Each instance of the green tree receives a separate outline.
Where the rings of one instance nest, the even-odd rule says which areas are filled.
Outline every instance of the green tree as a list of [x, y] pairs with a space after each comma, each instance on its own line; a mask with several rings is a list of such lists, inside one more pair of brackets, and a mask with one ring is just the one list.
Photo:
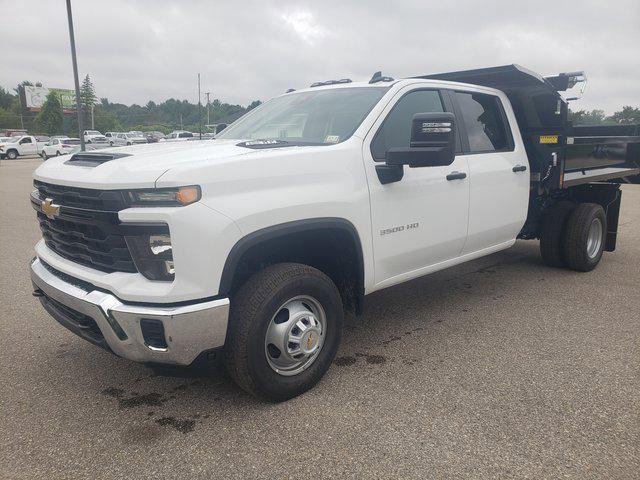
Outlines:
[[40, 129], [49, 135], [59, 134], [61, 132], [63, 125], [63, 120], [62, 105], [56, 93], [50, 91], [42, 107], [41, 111], [36, 118], [36, 123]]
[[93, 106], [97, 103], [97, 99], [94, 86], [91, 80], [89, 75], [87, 74], [82, 83], [80, 90], [81, 102], [83, 106], [87, 111]]
[[16, 97], [2, 87], [0, 87], [0, 108], [7, 109], [10, 107], [13, 101]]
[[629, 106], [624, 106], [622, 110], [614, 113], [609, 119], [618, 124], [640, 124], [640, 108], [636, 108]]
[[91, 114], [92, 108], [97, 104], [97, 99], [94, 87], [89, 75], [87, 74], [82, 83], [80, 90], [80, 94], [81, 100], [82, 110], [84, 114], [84, 118], [85, 128], [89, 128], [90, 124]]
[[118, 118], [113, 114], [109, 112], [105, 112], [101, 106], [96, 106], [94, 114], [95, 116], [95, 128], [101, 132], [114, 131], [122, 131], [123, 127]]
[[597, 125], [606, 123], [606, 116], [604, 110], [595, 109], [590, 111], [583, 110], [579, 110], [574, 112], [570, 111], [569, 119], [573, 122], [574, 125]]

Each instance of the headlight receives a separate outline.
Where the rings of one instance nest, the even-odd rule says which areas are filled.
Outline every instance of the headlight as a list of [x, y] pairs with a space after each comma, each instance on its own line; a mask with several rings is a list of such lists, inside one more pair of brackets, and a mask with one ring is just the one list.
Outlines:
[[133, 190], [125, 192], [125, 196], [131, 207], [175, 206], [185, 206], [197, 202], [201, 197], [201, 191], [199, 186], [187, 186], [186, 187], [168, 188], [163, 188], [148, 190]]
[[126, 241], [135, 264], [139, 272], [150, 280], [171, 281], [175, 278], [175, 272], [172, 251], [171, 236], [167, 233], [161, 233], [157, 234], [147, 234], [132, 236], [126, 236]]

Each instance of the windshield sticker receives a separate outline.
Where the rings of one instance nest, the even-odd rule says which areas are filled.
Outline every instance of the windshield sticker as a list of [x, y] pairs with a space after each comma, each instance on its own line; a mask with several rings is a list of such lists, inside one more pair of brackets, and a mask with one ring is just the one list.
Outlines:
[[340, 136], [338, 135], [327, 135], [325, 139], [325, 143], [338, 143], [340, 140]]

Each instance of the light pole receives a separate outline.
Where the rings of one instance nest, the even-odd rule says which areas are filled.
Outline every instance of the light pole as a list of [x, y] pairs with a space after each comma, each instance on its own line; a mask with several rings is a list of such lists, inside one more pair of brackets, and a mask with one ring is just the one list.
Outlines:
[[201, 106], [201, 92], [200, 77], [200, 73], [198, 73], [198, 114], [199, 136], [200, 141], [202, 138], [202, 127]]
[[205, 92], [205, 93], [207, 100], [207, 127], [210, 123], [210, 113], [209, 109], [210, 101], [210, 93], [212, 92]]
[[76, 105], [79, 137], [81, 146], [81, 151], [85, 151], [85, 144], [83, 134], [83, 128], [81, 104], [80, 89], [76, 56], [76, 54], [73, 21], [70, 0], [66, 0], [70, 40], [75, 87]]

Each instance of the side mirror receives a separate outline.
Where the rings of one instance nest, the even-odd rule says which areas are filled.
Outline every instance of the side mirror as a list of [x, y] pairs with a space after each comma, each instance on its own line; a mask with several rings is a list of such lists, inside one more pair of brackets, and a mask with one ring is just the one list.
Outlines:
[[412, 168], [435, 166], [445, 166], [453, 163], [455, 156], [455, 114], [447, 112], [440, 113], [421, 113], [415, 114], [412, 120], [410, 146], [399, 148], [390, 148], [386, 153], [385, 158], [387, 165], [407, 165]]

